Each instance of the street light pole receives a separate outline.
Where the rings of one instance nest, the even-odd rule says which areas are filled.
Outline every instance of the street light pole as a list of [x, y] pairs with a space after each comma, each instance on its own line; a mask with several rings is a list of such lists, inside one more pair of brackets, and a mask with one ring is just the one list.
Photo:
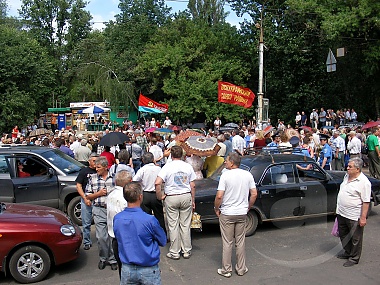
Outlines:
[[263, 88], [263, 82], [264, 62], [264, 51], [263, 30], [263, 11], [264, 7], [263, 6], [261, 11], [260, 30], [259, 51], [259, 76], [258, 97], [258, 124], [262, 123], [263, 117], [263, 95], [264, 97]]

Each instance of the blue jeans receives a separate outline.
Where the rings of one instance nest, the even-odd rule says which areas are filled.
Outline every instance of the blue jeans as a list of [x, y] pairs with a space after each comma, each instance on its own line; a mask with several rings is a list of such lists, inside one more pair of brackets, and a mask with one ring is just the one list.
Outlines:
[[134, 284], [149, 285], [161, 285], [161, 278], [160, 269], [158, 265], [147, 267], [138, 266], [136, 265], [122, 264], [122, 268], [121, 279], [120, 285]]
[[82, 222], [83, 240], [83, 244], [86, 245], [92, 245], [91, 238], [91, 232], [92, 212], [92, 206], [87, 206], [82, 197], [81, 202], [81, 214]]

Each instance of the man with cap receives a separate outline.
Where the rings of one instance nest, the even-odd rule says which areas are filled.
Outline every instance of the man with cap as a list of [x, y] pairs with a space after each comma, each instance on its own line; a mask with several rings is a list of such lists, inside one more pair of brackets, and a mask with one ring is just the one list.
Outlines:
[[333, 154], [334, 152], [333, 169], [334, 170], [344, 171], [345, 166], [344, 159], [344, 154], [346, 150], [345, 142], [343, 138], [340, 136], [340, 132], [341, 131], [337, 130], [333, 132], [333, 138], [331, 139]]
[[269, 151], [269, 153], [276, 153], [280, 152], [278, 150], [279, 145], [281, 142], [280, 134], [277, 130], [272, 136], [272, 140], [269, 144], [268, 142], [267, 146], [262, 150]]
[[332, 150], [329, 144], [328, 143], [328, 136], [324, 134], [320, 134], [320, 142], [322, 146], [322, 151], [321, 149], [319, 163], [322, 168], [326, 170], [330, 170], [330, 165], [332, 157]]
[[277, 148], [279, 145], [281, 141], [280, 137], [280, 133], [279, 132], [275, 132], [272, 136], [273, 141], [271, 143], [267, 144], [267, 147], [273, 148]]
[[289, 141], [293, 148], [293, 150], [292, 154], [301, 155], [308, 157], [310, 157], [310, 153], [309, 153], [308, 149], [302, 148], [300, 145], [300, 141], [299, 137], [295, 136], [292, 136]]

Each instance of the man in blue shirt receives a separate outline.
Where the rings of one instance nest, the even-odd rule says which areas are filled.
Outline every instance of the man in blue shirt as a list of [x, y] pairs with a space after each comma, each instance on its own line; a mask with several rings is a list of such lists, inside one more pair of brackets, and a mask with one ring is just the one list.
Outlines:
[[323, 147], [320, 153], [320, 156], [319, 163], [322, 168], [326, 170], [330, 170], [330, 165], [332, 158], [332, 150], [330, 146], [327, 142], [328, 138], [328, 136], [323, 134], [320, 134], [320, 142]]
[[144, 212], [140, 207], [143, 199], [143, 192], [140, 182], [131, 182], [124, 186], [124, 197], [128, 204], [127, 208], [123, 211], [117, 214], [114, 218], [114, 232], [118, 243], [119, 255], [122, 264], [121, 285], [128, 284], [146, 284], [161, 285], [161, 276], [158, 264], [160, 260], [160, 251], [159, 246], [165, 246], [167, 238], [164, 231], [155, 217]]

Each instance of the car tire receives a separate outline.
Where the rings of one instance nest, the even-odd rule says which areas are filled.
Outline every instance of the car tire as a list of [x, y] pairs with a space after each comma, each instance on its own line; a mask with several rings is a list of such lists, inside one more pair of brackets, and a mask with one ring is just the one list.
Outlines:
[[9, 264], [9, 269], [12, 276], [17, 282], [22, 283], [29, 283], [38, 282], [44, 279], [49, 272], [51, 265], [51, 260], [49, 255], [45, 250], [40, 247], [31, 245], [29, 246], [25, 246], [17, 250], [11, 257]]
[[76, 225], [80, 226], [82, 225], [81, 212], [81, 197], [79, 196], [75, 196], [69, 203], [67, 209], [67, 213], [71, 219], [73, 223], [78, 224]]
[[257, 228], [258, 224], [258, 217], [255, 211], [251, 210], [252, 211], [249, 211], [247, 215], [246, 228], [246, 232], [245, 236], [250, 236], [254, 234]]

